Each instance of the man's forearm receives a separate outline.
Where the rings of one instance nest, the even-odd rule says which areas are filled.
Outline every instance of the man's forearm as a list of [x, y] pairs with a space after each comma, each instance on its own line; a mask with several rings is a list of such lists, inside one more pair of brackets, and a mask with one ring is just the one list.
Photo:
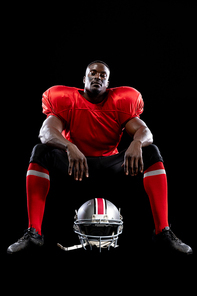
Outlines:
[[63, 124], [59, 119], [54, 116], [50, 116], [44, 121], [42, 126], [40, 130], [39, 137], [42, 143], [45, 144], [53, 146], [60, 149], [66, 150], [69, 163], [68, 170], [68, 175], [72, 175], [74, 169], [74, 176], [75, 180], [77, 180], [82, 181], [83, 175], [87, 177], [89, 176], [87, 160], [84, 154], [79, 150], [77, 146], [66, 139], [62, 136]]
[[40, 131], [39, 137], [42, 143], [45, 144], [49, 145], [62, 149], [67, 150], [68, 146], [73, 144], [63, 137], [61, 133], [56, 129], [52, 127], [50, 127], [44, 126]]
[[136, 132], [133, 137], [133, 140], [138, 141], [140, 141], [142, 145], [142, 147], [144, 147], [150, 145], [152, 142], [153, 144], [153, 136], [151, 132], [147, 126], [143, 126], [139, 128]]
[[144, 173], [143, 172], [144, 166], [143, 162], [142, 151], [142, 147], [148, 146], [149, 145], [153, 142], [153, 138], [152, 134], [148, 128], [148, 127], [144, 125], [142, 126], [136, 130], [133, 136], [133, 140], [130, 144], [128, 148], [125, 153], [124, 160], [124, 170], [126, 175], [128, 175], [130, 171], [131, 176], [134, 176], [138, 174], [138, 172]]

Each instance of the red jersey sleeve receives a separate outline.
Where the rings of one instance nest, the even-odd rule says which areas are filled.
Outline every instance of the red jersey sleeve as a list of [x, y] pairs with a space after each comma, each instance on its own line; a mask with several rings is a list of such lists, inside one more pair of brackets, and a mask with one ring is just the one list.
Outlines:
[[135, 89], [131, 87], [120, 87], [115, 89], [116, 96], [117, 98], [116, 107], [117, 107], [119, 123], [120, 123], [123, 128], [127, 122], [131, 119], [135, 117], [139, 117], [141, 113], [142, 114], [144, 106], [144, 103], [140, 92]]
[[53, 86], [44, 92], [42, 98], [42, 103], [43, 113], [47, 115], [48, 118], [51, 115], [58, 117], [61, 121], [65, 124], [69, 122], [70, 112], [72, 108], [72, 97], [71, 99], [72, 92], [69, 87], [61, 86]]

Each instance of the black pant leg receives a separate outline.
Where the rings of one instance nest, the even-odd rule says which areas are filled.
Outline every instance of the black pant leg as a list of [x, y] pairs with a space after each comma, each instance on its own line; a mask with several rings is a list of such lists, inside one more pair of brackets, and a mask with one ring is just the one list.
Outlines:
[[101, 167], [99, 157], [87, 157], [87, 161], [89, 169], [89, 178], [86, 178], [84, 174], [82, 182], [74, 180], [74, 172], [70, 177], [68, 174], [68, 169], [69, 163], [68, 159], [67, 154], [64, 150], [55, 148], [51, 146], [44, 144], [38, 144], [33, 148], [29, 163], [33, 162], [37, 163], [48, 170], [50, 175], [50, 179], [54, 185], [58, 185], [57, 191], [58, 190], [65, 193], [69, 191], [69, 196], [74, 195], [78, 198], [87, 196], [87, 199], [94, 196], [94, 193], [99, 195], [101, 191], [102, 177]]
[[157, 162], [164, 162], [158, 147], [156, 145], [152, 144], [148, 146], [142, 148], [143, 154], [144, 170], [145, 170], [152, 165]]
[[[105, 170], [110, 172], [117, 173], [122, 173], [124, 172], [124, 168], [120, 165], [122, 165], [124, 161], [124, 156], [126, 149], [117, 154], [112, 156], [104, 157], [100, 157], [102, 166]], [[148, 146], [142, 148], [143, 157], [144, 165], [144, 170], [145, 170], [149, 167], [155, 163], [160, 161], [163, 162], [163, 159], [160, 152], [158, 147], [156, 145], [152, 144]]]
[[69, 164], [67, 154], [64, 150], [55, 148], [51, 146], [44, 144], [38, 144], [33, 148], [32, 153], [30, 159], [30, 163], [33, 162], [37, 163], [48, 170], [55, 169], [59, 170], [63, 172], [68, 172], [68, 166]]

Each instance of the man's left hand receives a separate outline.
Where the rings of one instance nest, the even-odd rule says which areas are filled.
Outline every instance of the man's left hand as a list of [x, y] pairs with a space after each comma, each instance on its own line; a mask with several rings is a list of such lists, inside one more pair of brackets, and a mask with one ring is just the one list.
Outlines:
[[139, 173], [137, 172], [143, 173], [144, 165], [143, 166], [142, 148], [142, 144], [139, 140], [135, 140], [133, 141], [132, 141], [129, 147], [126, 151], [124, 157], [124, 162], [122, 166], [124, 166], [124, 171], [126, 175], [129, 175], [129, 172], [131, 176], [135, 176]]

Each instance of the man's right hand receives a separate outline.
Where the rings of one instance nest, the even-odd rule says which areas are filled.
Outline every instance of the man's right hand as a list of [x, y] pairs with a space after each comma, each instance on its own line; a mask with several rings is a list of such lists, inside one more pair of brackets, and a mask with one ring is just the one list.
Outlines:
[[72, 173], [74, 167], [74, 179], [77, 180], [82, 181], [83, 177], [83, 174], [85, 174], [85, 177], [89, 177], [89, 171], [86, 157], [84, 155], [77, 147], [77, 146], [71, 143], [67, 147], [67, 153], [69, 162], [68, 173], [71, 177]]
[[77, 180], [82, 181], [83, 175], [84, 173], [86, 177], [89, 177], [89, 172], [88, 167], [87, 160], [83, 153], [77, 148], [77, 146], [70, 142], [62, 136], [62, 132], [64, 128], [64, 124], [60, 119], [55, 116], [51, 115], [44, 121], [42, 126], [40, 130], [39, 138], [43, 144], [47, 144], [55, 147], [61, 149], [65, 150], [66, 149], [68, 157], [69, 163], [68, 174], [72, 176], [72, 171], [74, 167], [74, 176], [75, 180]]

